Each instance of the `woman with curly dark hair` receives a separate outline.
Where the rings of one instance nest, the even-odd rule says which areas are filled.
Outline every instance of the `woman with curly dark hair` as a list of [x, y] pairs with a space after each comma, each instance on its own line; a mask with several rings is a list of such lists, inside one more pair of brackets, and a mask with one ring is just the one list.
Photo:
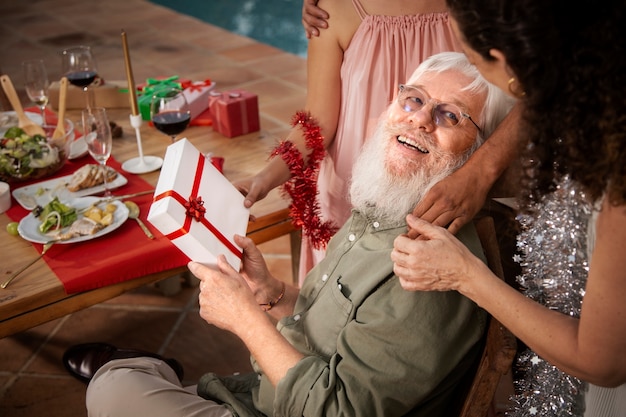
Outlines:
[[559, 415], [626, 416], [626, 258], [626, 65], [626, 41], [622, 29], [626, 21], [626, 1], [610, 0], [590, 5], [561, 0], [447, 0], [454, 27], [466, 54], [488, 80], [518, 99], [523, 111], [521, 131], [528, 142], [523, 161], [520, 233], [518, 237], [519, 261], [522, 273], [518, 278], [523, 294], [502, 282], [463, 248], [450, 233], [413, 216], [408, 216], [408, 225], [424, 239], [413, 240], [406, 236], [397, 238], [392, 257], [404, 288], [410, 290], [456, 290], [478, 303], [519, 337], [530, 348], [519, 355], [518, 363], [520, 372], [511, 416], [554, 416]]

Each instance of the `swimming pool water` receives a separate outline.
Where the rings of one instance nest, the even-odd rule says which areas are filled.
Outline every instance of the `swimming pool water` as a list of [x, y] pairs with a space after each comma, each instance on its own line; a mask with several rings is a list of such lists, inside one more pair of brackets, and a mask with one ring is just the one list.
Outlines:
[[231, 32], [246, 36], [294, 54], [306, 57], [307, 41], [301, 21], [302, 5], [302, 0], [151, 0], [152, 2], [169, 8], [178, 12], [192, 16], [206, 22], [223, 28]]

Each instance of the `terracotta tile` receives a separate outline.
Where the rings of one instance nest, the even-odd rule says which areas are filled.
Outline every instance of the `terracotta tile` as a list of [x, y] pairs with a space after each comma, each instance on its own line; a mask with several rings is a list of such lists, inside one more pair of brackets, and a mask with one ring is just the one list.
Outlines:
[[204, 32], [202, 37], [193, 41], [194, 45], [201, 48], [218, 52], [228, 50], [235, 49], [250, 45], [255, 44], [253, 40], [247, 37], [232, 34], [220, 28], [214, 27], [209, 27]]
[[255, 70], [273, 75], [282, 78], [282, 75], [296, 71], [306, 72], [306, 60], [300, 57], [290, 54], [282, 53], [277, 56], [265, 56], [261, 59], [255, 60], [254, 63]]
[[304, 107], [304, 101], [306, 94], [304, 90], [293, 85], [282, 81], [276, 78], [272, 78], [268, 79], [263, 79], [256, 82], [247, 84], [245, 89], [258, 95], [259, 105], [263, 107], [282, 100], [286, 97], [302, 97], [302, 102], [300, 107]]
[[43, 378], [23, 376], [16, 381], [5, 394], [0, 403], [0, 414], [7, 417], [30, 417], [35, 416], [58, 417], [78, 417], [87, 416], [85, 404], [85, 396], [86, 386], [70, 377], [60, 378]]
[[62, 319], [59, 319], [18, 334], [0, 339], [0, 372], [9, 372], [14, 373], [20, 370], [37, 355], [40, 347], [46, 341], [50, 334], [59, 324]]
[[248, 372], [252, 370], [249, 360], [249, 352], [243, 343], [231, 333], [224, 331], [206, 323], [195, 310], [188, 314], [174, 335], [172, 342], [164, 354], [177, 359], [182, 363], [185, 370], [185, 381], [194, 384], [203, 373], [214, 372], [221, 375], [226, 375], [238, 372]]
[[[60, 359], [64, 350], [74, 344], [94, 342], [108, 342], [120, 347], [140, 349], [159, 353], [163, 348], [169, 334], [176, 323], [181, 313], [181, 309], [157, 308], [149, 306], [137, 305], [129, 307], [104, 305], [94, 306], [71, 315], [60, 330], [55, 335], [54, 340], [46, 344], [41, 350], [47, 357]], [[28, 371], [46, 372], [51, 370], [50, 361], [44, 360], [35, 360]]]
[[117, 305], [130, 307], [134, 305], [149, 306], [177, 309], [181, 309], [185, 307], [191, 298], [195, 297], [194, 289], [183, 285], [185, 279], [181, 278], [181, 290], [178, 294], [171, 296], [164, 296], [162, 292], [158, 289], [156, 285], [143, 286], [134, 290], [107, 301], [105, 304]]
[[220, 52], [220, 54], [236, 61], [243, 62], [247, 62], [254, 61], [260, 58], [266, 59], [272, 55], [278, 55], [282, 54], [281, 51], [271, 46], [263, 44], [256, 43]]
[[210, 69], [211, 79], [216, 81], [218, 90], [228, 90], [239, 87], [243, 84], [254, 82], [262, 78], [262, 75], [246, 67], [242, 67], [232, 65], [228, 66], [218, 67]]

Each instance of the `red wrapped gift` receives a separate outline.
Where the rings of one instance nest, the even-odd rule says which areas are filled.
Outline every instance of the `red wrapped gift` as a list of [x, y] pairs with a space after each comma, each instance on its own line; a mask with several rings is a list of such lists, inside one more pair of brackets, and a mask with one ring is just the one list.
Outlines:
[[257, 95], [243, 90], [233, 90], [225, 92], [219, 93], [214, 92], [210, 93], [209, 100], [209, 107], [213, 122], [214, 129], [225, 136], [230, 138], [261, 130], [260, 126], [258, 104], [258, 99]]

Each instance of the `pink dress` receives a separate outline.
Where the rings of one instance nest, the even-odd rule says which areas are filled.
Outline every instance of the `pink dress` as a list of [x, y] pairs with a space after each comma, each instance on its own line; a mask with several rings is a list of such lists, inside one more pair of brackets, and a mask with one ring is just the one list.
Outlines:
[[[340, 228], [350, 215], [349, 184], [353, 164], [368, 134], [368, 128], [374, 126], [377, 119], [395, 97], [399, 84], [407, 81], [420, 62], [431, 55], [445, 51], [461, 51], [451, 29], [447, 12], [404, 16], [367, 15], [358, 0], [352, 1], [362, 21], [345, 52], [341, 69], [342, 89], [342, 100], [336, 137], [329, 147], [327, 156], [321, 165], [318, 181], [320, 209], [323, 219], [332, 221]], [[300, 264], [300, 284], [308, 271], [323, 258], [324, 252], [314, 250], [303, 236]]]

